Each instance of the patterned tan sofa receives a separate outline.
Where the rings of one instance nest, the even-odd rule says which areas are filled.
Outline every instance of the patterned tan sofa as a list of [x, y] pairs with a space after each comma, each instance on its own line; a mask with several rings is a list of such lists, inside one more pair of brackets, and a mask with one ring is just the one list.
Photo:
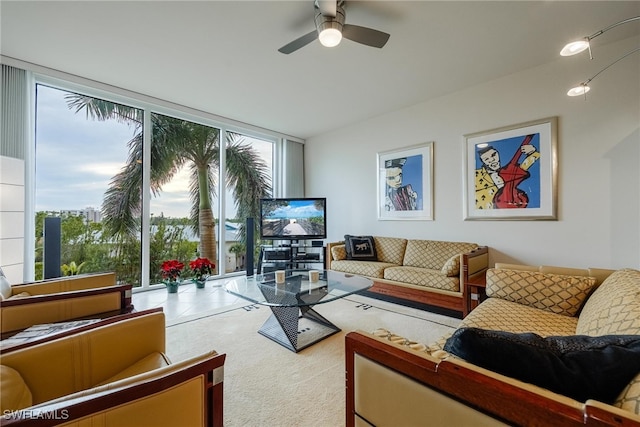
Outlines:
[[[347, 426], [420, 425], [427, 419], [431, 425], [547, 425], [570, 426], [579, 425], [640, 426], [640, 365], [636, 335], [640, 335], [640, 270], [571, 269], [558, 267], [537, 267], [499, 264], [487, 271], [487, 299], [462, 320], [456, 331], [429, 345], [420, 344], [385, 330], [371, 332], [355, 331], [347, 334], [346, 341]], [[635, 342], [634, 363], [621, 363], [612, 358], [614, 370], [622, 365], [629, 372], [609, 402], [588, 398], [581, 400], [541, 386], [538, 377], [561, 377], [557, 371], [538, 365], [527, 365], [529, 353], [524, 352], [503, 356], [499, 354], [506, 348], [496, 341], [476, 341], [470, 352], [484, 353], [479, 358], [496, 359], [501, 363], [513, 365], [518, 374], [503, 375], [501, 369], [491, 369], [472, 363], [473, 357], [462, 359], [446, 351], [456, 350], [455, 339], [467, 330], [490, 334], [527, 337], [533, 332], [548, 340], [584, 339], [590, 342], [608, 339], [629, 339]], [[601, 370], [606, 382], [610, 382], [612, 371], [600, 364], [577, 371], [581, 379]], [[578, 351], [602, 351], [598, 344]], [[534, 380], [524, 381], [523, 373]], [[573, 383], [579, 383], [573, 371]], [[488, 344], [495, 347], [487, 352]], [[564, 378], [563, 384], [572, 384]]]
[[468, 295], [463, 284], [484, 274], [488, 266], [488, 248], [474, 243], [439, 241], [373, 236], [377, 256], [377, 261], [348, 260], [344, 241], [329, 243], [327, 247], [327, 269], [365, 276], [373, 279], [374, 283], [370, 291], [384, 295], [461, 312], [463, 316], [468, 312]]

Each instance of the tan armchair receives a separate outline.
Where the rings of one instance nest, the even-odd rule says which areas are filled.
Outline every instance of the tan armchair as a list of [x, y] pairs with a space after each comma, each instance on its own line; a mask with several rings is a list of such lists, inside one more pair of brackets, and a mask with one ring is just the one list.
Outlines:
[[124, 313], [132, 310], [131, 296], [132, 292], [132, 285], [117, 285], [115, 273], [98, 273], [64, 277], [23, 284], [9, 285], [5, 277], [0, 277], [0, 331], [4, 339], [18, 331], [37, 324], [58, 322], [109, 313], [113, 314]]
[[144, 312], [128, 314], [125, 319], [17, 350], [0, 354], [0, 398], [1, 426], [30, 426], [51, 425], [74, 426], [92, 425], [115, 426], [222, 426], [223, 368], [226, 355], [220, 355], [213, 351], [173, 364], [169, 360], [165, 354], [165, 319], [162, 311], [151, 310]]

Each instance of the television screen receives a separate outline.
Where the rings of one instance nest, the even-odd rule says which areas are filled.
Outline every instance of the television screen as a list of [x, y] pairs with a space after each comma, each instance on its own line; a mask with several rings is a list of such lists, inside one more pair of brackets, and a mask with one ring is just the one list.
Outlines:
[[275, 199], [261, 199], [260, 238], [268, 240], [295, 240], [322, 239], [326, 238], [326, 198], [277, 198]]

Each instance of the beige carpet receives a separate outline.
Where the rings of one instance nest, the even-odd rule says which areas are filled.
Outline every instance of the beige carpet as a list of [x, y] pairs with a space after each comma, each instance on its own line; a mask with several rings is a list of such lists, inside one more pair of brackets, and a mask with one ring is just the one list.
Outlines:
[[340, 327], [342, 331], [296, 354], [256, 332], [271, 313], [269, 307], [253, 305], [221, 311], [206, 317], [167, 326], [167, 354], [174, 362], [212, 349], [226, 354], [224, 389], [224, 418], [226, 427], [241, 426], [317, 426], [326, 427], [345, 425], [344, 337], [347, 332], [358, 329], [369, 331], [382, 327], [419, 342], [429, 343], [454, 329], [460, 320], [356, 295], [339, 300], [315, 306], [315, 310]]

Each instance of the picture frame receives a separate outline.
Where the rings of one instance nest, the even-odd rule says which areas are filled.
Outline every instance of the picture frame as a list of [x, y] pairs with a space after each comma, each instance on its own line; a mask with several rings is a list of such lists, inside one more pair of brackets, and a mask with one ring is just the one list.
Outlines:
[[378, 220], [433, 220], [433, 142], [427, 142], [421, 144], [377, 153], [377, 202]]
[[464, 135], [464, 220], [557, 220], [557, 116], [542, 119], [500, 128]]

